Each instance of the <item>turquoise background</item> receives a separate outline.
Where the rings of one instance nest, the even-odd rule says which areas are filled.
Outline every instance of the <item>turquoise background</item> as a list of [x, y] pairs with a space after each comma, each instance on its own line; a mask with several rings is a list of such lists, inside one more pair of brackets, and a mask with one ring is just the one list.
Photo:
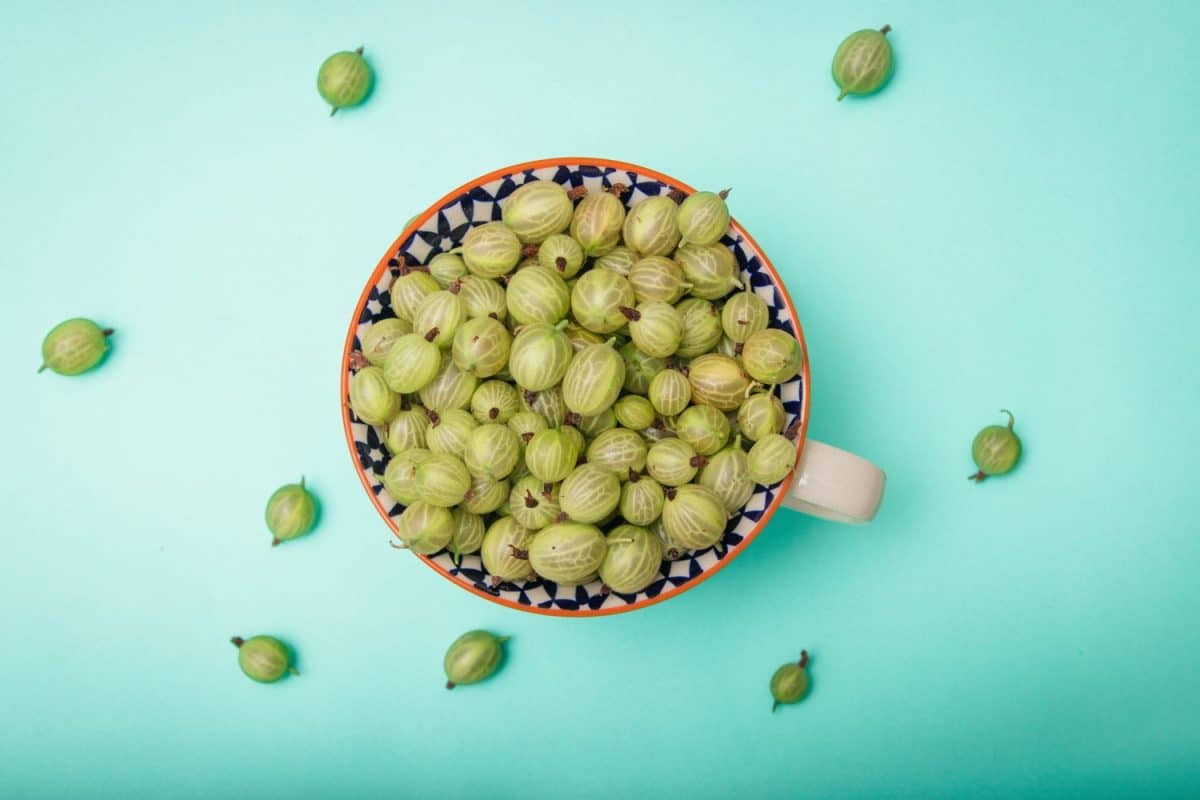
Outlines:
[[[1185, 797], [1200, 788], [1200, 540], [1195, 519], [1200, 271], [1197, 3], [938, 2], [684, 3], [122, 3], [115, 9], [5, 1], [0, 4], [0, 374], [6, 376], [0, 456], [0, 793], [6, 797], [767, 797]], [[345, 326], [366, 277], [408, 217], [460, 183], [510, 162], [559, 154], [608, 156], [644, 164], [704, 188], [735, 187], [729, 203], [786, 277], [805, 327], [813, 367], [811, 436], [865, 454], [889, 471], [889, 495], [874, 526], [852, 529], [781, 511], [753, 547], [715, 579], [665, 604], [609, 619], [551, 619], [511, 611], [455, 589], [407, 554], [396, 551], [355, 476], [339, 422], [338, 368]], [[828, 61], [844, 34], [891, 22], [898, 64], [891, 86], [870, 100], [835, 102]], [[115, 352], [103, 369], [77, 380], [35, 374], [43, 332], [75, 314], [116, 326]], [[448, 692], [441, 688], [444, 646], [472, 626], [512, 634], [508, 666], [490, 684]], [[364, 44], [380, 78], [368, 105], [330, 119], [313, 87], [317, 66], [329, 52]], [[260, 517], [270, 491], [304, 473], [325, 507], [318, 533], [273, 550]], [[970, 438], [1011, 407], [1027, 450], [1017, 473], [979, 486], [968, 483]], [[266, 631], [298, 648], [303, 677], [266, 687], [242, 678], [228, 637]], [[801, 705], [770, 715], [769, 675], [805, 646], [813, 653], [814, 693]]]

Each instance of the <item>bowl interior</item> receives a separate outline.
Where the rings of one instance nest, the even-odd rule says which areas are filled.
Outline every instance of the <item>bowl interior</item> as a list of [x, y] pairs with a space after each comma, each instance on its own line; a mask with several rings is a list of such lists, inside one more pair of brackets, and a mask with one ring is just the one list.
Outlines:
[[[390, 456], [383, 445], [384, 431], [359, 421], [349, 408], [347, 387], [350, 374], [350, 353], [359, 349], [359, 337], [374, 322], [393, 316], [388, 293], [402, 260], [410, 266], [425, 264], [435, 255], [455, 248], [470, 227], [499, 219], [505, 198], [524, 182], [549, 179], [570, 188], [579, 187], [595, 192], [621, 182], [630, 188], [624, 198], [627, 208], [649, 197], [677, 190], [691, 194], [689, 186], [643, 167], [599, 159], [558, 159], [517, 165], [486, 175], [448, 194], [414, 219], [380, 261], [356, 305], [342, 365], [343, 422], [358, 472], [377, 509], [394, 531], [403, 507], [387, 494], [380, 480]], [[453, 582], [488, 599], [523, 610], [560, 615], [595, 615], [633, 610], [680, 593], [715, 572], [739, 554], [757, 534], [778, 505], [780, 488], [788, 484], [790, 477], [777, 487], [758, 486], [744, 510], [729, 520], [723, 540], [716, 546], [662, 564], [658, 578], [639, 594], [627, 595], [604, 591], [599, 580], [578, 587], [560, 587], [550, 581], [493, 584], [478, 555], [463, 556], [460, 565], [445, 551], [421, 559]], [[771, 310], [771, 325], [795, 335], [808, 355], [794, 310], [779, 278], [762, 252], [735, 220], [723, 240], [736, 256], [743, 278]], [[774, 389], [788, 415], [789, 426], [800, 419], [800, 442], [802, 446], [807, 412], [807, 359], [799, 377]]]

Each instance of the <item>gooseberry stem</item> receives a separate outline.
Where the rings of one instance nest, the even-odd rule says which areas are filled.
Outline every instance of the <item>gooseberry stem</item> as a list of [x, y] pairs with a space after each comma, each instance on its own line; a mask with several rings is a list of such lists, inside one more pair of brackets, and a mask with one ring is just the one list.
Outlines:
[[568, 263], [566, 257], [558, 256], [555, 261], [556, 268], [561, 272], [565, 271]]
[[240, 648], [244, 645], [245, 641], [242, 637], [236, 636], [231, 638], [231, 643]]
[[508, 546], [512, 552], [513, 557], [520, 560], [528, 560], [528, 551], [517, 548], [514, 544], [509, 544]]
[[890, 24], [886, 24], [880, 29], [880, 33], [886, 36], [892, 29]]
[[625, 306], [620, 306], [619, 310], [629, 321], [634, 322], [640, 321], [641, 317], [641, 313], [637, 309]]
[[574, 200], [580, 199], [587, 195], [588, 189], [584, 186], [578, 186], [568, 190], [568, 195], [569, 199]]
[[807, 650], [802, 650], [800, 659], [798, 665], [801, 669], [806, 668], [809, 660]]
[[732, 190], [730, 187], [725, 189], [718, 192], [718, 196], [723, 200], [728, 197]]
[[1006, 409], [1001, 409], [1001, 412], [1009, 416], [1008, 430], [1012, 431], [1015, 423], [1015, 419], [1012, 413]]
[[526, 508], [535, 508], [538, 506], [538, 502], [532, 494], [530, 490], [527, 490], [526, 495], [524, 502]]
[[114, 334], [114, 329], [110, 328], [106, 328], [101, 331], [103, 336], [108, 337]]
[[849, 90], [843, 89], [837, 97], [837, 101], [842, 101], [844, 97], [848, 94]]
[[972, 475], [968, 476], [968, 479], [980, 483], [985, 480], [986, 476], [982, 469], [976, 473]]
[[537, 256], [539, 245], [530, 243], [523, 246], [521, 250], [522, 257], [528, 257]]
[[357, 370], [362, 369], [369, 365], [369, 363], [363, 354], [359, 351], [352, 351], [348, 359], [348, 365], [351, 370]]

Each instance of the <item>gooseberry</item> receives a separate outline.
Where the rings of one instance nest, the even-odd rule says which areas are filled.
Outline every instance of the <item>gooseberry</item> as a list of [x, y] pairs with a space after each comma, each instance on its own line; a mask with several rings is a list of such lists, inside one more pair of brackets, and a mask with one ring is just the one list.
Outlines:
[[593, 525], [574, 522], [565, 522], [548, 526], [535, 535], [528, 549], [529, 562], [535, 572], [542, 577], [563, 586], [579, 585], [593, 579], [604, 560], [607, 550], [607, 542], [601, 530]]
[[491, 222], [470, 228], [463, 239], [461, 254], [466, 265], [472, 274], [484, 278], [496, 278], [509, 272], [516, 266], [521, 257], [522, 245], [516, 234], [502, 222]]
[[454, 641], [448, 649], [444, 658], [444, 670], [447, 678], [446, 689], [452, 689], [458, 685], [467, 685], [480, 682], [490, 677], [498, 669], [503, 657], [503, 644], [510, 639], [506, 636], [498, 637], [485, 630], [474, 630], [464, 634]]
[[599, 577], [610, 590], [623, 594], [635, 594], [643, 590], [658, 577], [663, 557], [663, 546], [661, 540], [645, 528], [629, 524], [623, 524], [614, 528], [606, 538], [607, 550], [599, 570]]
[[280, 680], [285, 674], [300, 675], [292, 664], [292, 658], [287, 646], [275, 637], [260, 635], [245, 639], [235, 636], [230, 640], [238, 649], [238, 660], [239, 666], [245, 675], [255, 681], [263, 683], [270, 683]]
[[984, 428], [977, 434], [972, 443], [972, 457], [979, 470], [969, 478], [977, 482], [982, 482], [986, 477], [1004, 474], [1010, 471], [1018, 461], [1021, 451], [1021, 441], [1013, 431], [1015, 419], [1010, 411], [1002, 410], [1009, 418], [1007, 426], [991, 425]]
[[770, 434], [756, 441], [747, 455], [749, 476], [758, 484], [773, 485], [781, 481], [795, 467], [797, 452], [795, 444], [781, 434]]
[[626, 215], [623, 227], [623, 232], [625, 245], [644, 256], [663, 256], [673, 251], [680, 238], [680, 233], [677, 220], [679, 208], [669, 196], [661, 195], [648, 198], [632, 206]]
[[772, 713], [782, 704], [793, 704], [799, 701], [807, 694], [809, 686], [809, 679], [807, 669], [809, 658], [806, 650], [802, 650], [799, 661], [786, 664], [777, 669], [770, 680], [770, 690], [773, 698]]
[[730, 216], [725, 200], [731, 190], [726, 189], [716, 193], [704, 191], [695, 193], [683, 200], [678, 209], [678, 225], [683, 243], [702, 245], [709, 245], [717, 243], [725, 233], [729, 224]]
[[317, 79], [317, 87], [320, 95], [331, 107], [330, 116], [334, 115], [339, 109], [357, 105], [363, 101], [369, 93], [373, 79], [372, 69], [363, 56], [364, 47], [360, 47], [353, 51], [340, 51], [326, 58], [319, 68]]
[[305, 480], [302, 476], [300, 483], [283, 485], [270, 496], [266, 509], [265, 516], [267, 526], [272, 535], [272, 546], [276, 546], [282, 542], [296, 538], [311, 531], [315, 524], [317, 512], [315, 497], [305, 488]]
[[102, 361], [109, 349], [109, 338], [113, 333], [113, 329], [103, 329], [93, 321], [81, 318], [73, 318], [56, 325], [45, 337], [42, 344], [43, 364], [38, 368], [39, 373], [48, 368], [59, 375], [74, 376], [90, 370]]
[[571, 223], [575, 209], [566, 189], [556, 182], [547, 180], [535, 180], [526, 183], [517, 188], [503, 203], [502, 218], [504, 224], [515, 233], [522, 243], [541, 243], [550, 236], [564, 232]]
[[850, 34], [839, 46], [834, 57], [832, 67], [833, 78], [841, 90], [837, 98], [840, 102], [847, 94], [862, 95], [869, 94], [881, 88], [890, 75], [892, 64], [892, 48], [885, 35], [891, 31], [891, 25], [885, 25], [880, 30], [866, 29]]
[[803, 365], [803, 352], [797, 339], [782, 329], [768, 328], [754, 333], [744, 343], [742, 351], [742, 363], [747, 373], [756, 380], [766, 384], [778, 385], [789, 381], [797, 375]]

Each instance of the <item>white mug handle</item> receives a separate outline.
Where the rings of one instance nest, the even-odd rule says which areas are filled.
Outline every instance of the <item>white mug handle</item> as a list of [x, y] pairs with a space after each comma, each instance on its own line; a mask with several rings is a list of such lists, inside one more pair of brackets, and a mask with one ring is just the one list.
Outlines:
[[809, 439], [804, 445], [793, 474], [793, 479], [782, 500], [783, 506], [831, 521], [858, 524], [869, 522], [874, 518], [882, 501], [887, 478], [882, 470], [867, 460], [841, 449]]

